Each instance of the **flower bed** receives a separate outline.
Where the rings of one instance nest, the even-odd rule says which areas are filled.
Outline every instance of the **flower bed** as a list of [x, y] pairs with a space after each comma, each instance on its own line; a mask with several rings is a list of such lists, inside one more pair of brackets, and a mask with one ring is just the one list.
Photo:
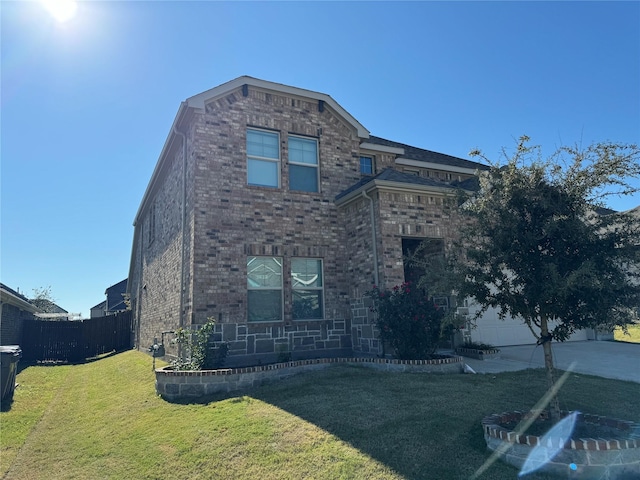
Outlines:
[[[553, 445], [553, 441], [549, 440], [547, 445], [542, 445], [540, 436], [525, 434], [517, 434], [504, 426], [516, 423], [530, 415], [520, 412], [509, 412], [485, 417], [482, 421], [485, 440], [488, 448], [494, 451], [501, 448], [502, 453], [501, 458], [506, 462], [519, 468], [523, 466], [527, 458], [534, 448], [543, 447], [541, 458], [545, 464], [539, 470], [557, 474], [565, 478], [596, 479], [606, 478], [610, 480], [640, 478], [640, 424], [632, 422], [585, 414], [578, 414], [578, 421], [602, 427], [604, 438], [568, 438], [563, 445]], [[555, 455], [546, 455], [547, 451], [559, 452]]]
[[363, 366], [384, 371], [422, 373], [463, 373], [463, 362], [461, 357], [455, 356], [450, 356], [444, 358], [429, 360], [402, 360], [371, 358], [335, 358], [313, 359], [242, 368], [192, 371], [179, 371], [166, 367], [155, 370], [156, 378], [156, 392], [166, 400], [171, 401], [196, 398], [220, 392], [228, 393], [253, 387], [272, 381], [276, 381], [296, 374], [323, 369], [337, 365]]

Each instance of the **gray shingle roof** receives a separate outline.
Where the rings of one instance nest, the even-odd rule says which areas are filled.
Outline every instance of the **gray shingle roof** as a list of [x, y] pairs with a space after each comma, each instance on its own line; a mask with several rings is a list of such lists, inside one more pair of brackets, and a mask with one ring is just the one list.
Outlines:
[[452, 166], [464, 168], [484, 170], [489, 170], [488, 166], [480, 163], [428, 150], [423, 149], [373, 136], [371, 136], [366, 140], [369, 143], [385, 146], [400, 148], [404, 149], [405, 153], [402, 158], [439, 164], [446, 166]]

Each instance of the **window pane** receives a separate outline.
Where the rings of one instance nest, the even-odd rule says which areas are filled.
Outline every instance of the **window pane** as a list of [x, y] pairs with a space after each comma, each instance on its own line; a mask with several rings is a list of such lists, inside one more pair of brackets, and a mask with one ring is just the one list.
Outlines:
[[313, 165], [317, 165], [317, 144], [316, 140], [313, 140], [291, 137], [289, 139], [289, 162], [302, 163]]
[[318, 192], [318, 188], [317, 167], [308, 167], [296, 165], [289, 165], [289, 189], [294, 190], [313, 192]]
[[282, 294], [281, 290], [248, 290], [248, 321], [282, 321]]
[[280, 258], [264, 257], [249, 257], [247, 261], [247, 283], [248, 288], [282, 288], [282, 262]]
[[364, 174], [372, 174], [373, 172], [373, 161], [371, 157], [360, 157], [360, 172]]
[[323, 286], [322, 271], [322, 262], [318, 259], [306, 259], [296, 258], [292, 260], [292, 282], [293, 288], [320, 288]]
[[271, 133], [251, 130], [247, 130], [247, 154], [250, 156], [256, 156], [279, 159], [279, 154], [278, 135], [275, 133]]
[[322, 290], [301, 290], [295, 289], [293, 292], [293, 320], [310, 319], [323, 319], [322, 304]]
[[248, 183], [251, 185], [278, 187], [278, 162], [267, 161], [248, 159]]

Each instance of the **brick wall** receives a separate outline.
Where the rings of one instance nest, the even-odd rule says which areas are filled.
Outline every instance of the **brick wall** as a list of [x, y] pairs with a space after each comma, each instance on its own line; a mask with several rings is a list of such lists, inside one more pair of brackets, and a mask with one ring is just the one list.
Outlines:
[[[207, 103], [203, 111], [193, 111], [187, 122], [187, 227], [183, 237], [181, 229], [182, 188], [182, 148], [179, 139], [172, 148], [158, 184], [151, 190], [149, 203], [137, 227], [131, 290], [140, 348], [146, 348], [163, 331], [180, 327], [181, 282], [184, 286], [182, 318], [184, 325], [202, 324], [212, 317], [217, 320], [216, 340], [230, 343], [229, 362], [239, 365], [276, 358], [283, 351], [306, 357], [336, 354], [353, 348], [373, 353], [380, 349], [362, 295], [373, 286], [373, 258], [369, 201], [361, 197], [342, 207], [336, 207], [335, 196], [359, 181], [359, 139], [355, 129], [326, 105], [321, 110], [316, 100], [269, 92], [251, 86], [244, 96], [242, 88]], [[448, 237], [451, 233], [450, 219], [444, 211], [440, 197], [380, 191], [374, 195], [376, 237], [381, 285], [392, 286], [403, 281], [402, 237]], [[274, 256], [283, 258], [283, 320], [278, 322], [247, 323], [247, 258], [251, 256]], [[323, 262], [324, 288], [324, 320], [295, 321], [292, 314], [291, 260], [296, 257], [320, 258]], [[250, 127], [278, 132], [280, 144], [280, 188], [247, 186], [246, 128]], [[320, 192], [312, 193], [289, 190], [288, 140], [290, 135], [307, 136], [318, 140]], [[375, 155], [378, 171], [394, 164], [394, 154]], [[180, 277], [183, 247], [186, 265], [183, 282]], [[154, 231], [153, 241], [149, 242], [149, 232]]]
[[35, 318], [31, 313], [24, 311], [13, 305], [6, 303], [2, 303], [2, 312], [0, 324], [0, 345], [19, 345], [22, 340], [22, 327], [24, 319], [33, 319]]
[[[149, 203], [137, 227], [139, 229], [134, 248], [134, 266], [130, 289], [132, 296], [132, 308], [135, 312], [134, 327], [137, 331], [137, 346], [142, 349], [148, 348], [153, 342], [154, 338], [161, 339], [161, 331], [174, 330], [180, 326], [180, 312], [182, 237], [182, 148], [174, 148], [170, 162], [160, 184], [155, 187]], [[175, 353], [171, 346], [167, 345], [168, 353]]]

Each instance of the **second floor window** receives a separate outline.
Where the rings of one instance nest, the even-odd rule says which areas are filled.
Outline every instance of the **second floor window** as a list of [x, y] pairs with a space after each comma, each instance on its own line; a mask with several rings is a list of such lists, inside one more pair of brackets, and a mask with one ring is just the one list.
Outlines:
[[288, 144], [289, 150], [289, 186], [290, 190], [295, 190], [311, 192], [318, 192], [319, 177], [318, 166], [318, 145], [317, 140], [299, 137], [289, 136]]
[[278, 188], [280, 185], [280, 166], [279, 143], [279, 136], [277, 133], [250, 129], [247, 132], [247, 181], [249, 185], [264, 186]]
[[371, 157], [365, 156], [361, 156], [360, 159], [360, 173], [362, 174], [369, 175], [373, 174], [373, 158]]

